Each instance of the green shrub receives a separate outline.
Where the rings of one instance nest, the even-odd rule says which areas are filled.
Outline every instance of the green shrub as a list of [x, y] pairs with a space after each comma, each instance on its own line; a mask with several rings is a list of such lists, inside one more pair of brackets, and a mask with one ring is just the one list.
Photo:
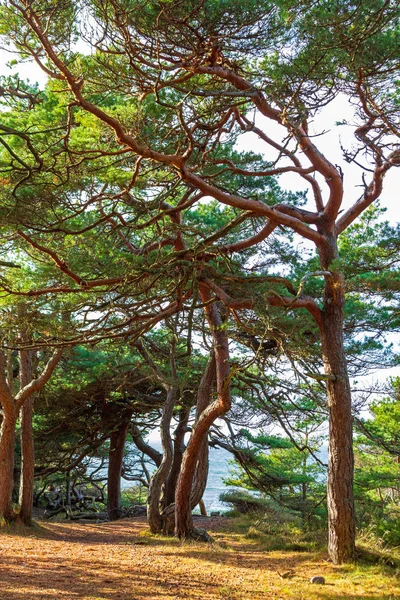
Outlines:
[[137, 483], [128, 488], [121, 490], [121, 506], [126, 508], [135, 504], [146, 504], [147, 498], [147, 489]]
[[268, 506], [268, 500], [262, 497], [253, 495], [249, 492], [240, 490], [229, 490], [223, 493], [219, 497], [221, 501], [231, 505], [235, 510], [241, 514], [246, 514], [252, 512], [262, 512], [266, 510]]

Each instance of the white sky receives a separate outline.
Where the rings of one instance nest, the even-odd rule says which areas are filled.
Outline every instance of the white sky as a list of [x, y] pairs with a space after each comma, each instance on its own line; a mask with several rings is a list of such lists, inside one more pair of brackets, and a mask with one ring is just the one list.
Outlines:
[[[317, 136], [313, 140], [317, 147], [332, 163], [341, 167], [344, 174], [345, 195], [342, 208], [346, 210], [362, 195], [363, 191], [360, 167], [352, 163], [347, 163], [343, 156], [341, 145], [348, 150], [355, 146], [354, 127], [347, 125], [339, 126], [335, 123], [345, 120], [351, 123], [353, 115], [353, 109], [345, 96], [339, 96], [321, 111], [310, 125], [310, 133]], [[400, 187], [399, 183], [400, 173], [400, 168], [392, 168], [385, 178], [383, 192], [380, 199], [381, 206], [387, 209], [384, 218], [388, 220], [393, 224], [398, 221], [400, 216], [399, 195]], [[277, 154], [273, 152], [267, 153], [265, 143], [259, 141], [255, 133], [247, 133], [242, 136], [240, 144], [241, 149], [264, 153], [268, 159], [273, 160]], [[311, 189], [298, 174], [292, 173], [279, 176], [279, 184], [286, 190], [295, 191]], [[257, 125], [266, 132], [268, 136], [278, 141], [282, 140], [286, 134], [286, 129], [263, 117], [258, 117], [256, 121]], [[322, 180], [319, 180], [322, 190], [326, 194], [327, 187]], [[315, 210], [315, 205], [311, 204], [307, 207], [311, 210]], [[309, 162], [305, 160], [303, 165], [308, 166]], [[368, 173], [366, 180], [369, 184]]]

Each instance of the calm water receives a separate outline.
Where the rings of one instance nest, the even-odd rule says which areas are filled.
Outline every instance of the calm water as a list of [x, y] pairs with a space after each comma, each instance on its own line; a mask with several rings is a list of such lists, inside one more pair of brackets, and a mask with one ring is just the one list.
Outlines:
[[226, 510], [230, 507], [219, 500], [220, 494], [227, 490], [227, 486], [224, 485], [223, 480], [227, 478], [230, 467], [228, 463], [233, 458], [231, 454], [225, 450], [220, 448], [210, 448], [209, 461], [209, 471], [206, 490], [203, 497], [207, 510], [207, 511]]
[[[229, 466], [229, 461], [231, 458], [231, 454], [224, 449], [216, 448], [210, 448], [209, 461], [209, 471], [207, 485], [203, 498], [208, 512], [213, 511], [228, 510], [228, 505], [222, 503], [219, 499], [220, 494], [228, 489], [224, 484], [222, 480], [228, 476]], [[122, 489], [124, 489], [132, 486], [132, 482], [122, 479], [121, 484]], [[151, 444], [155, 447], [160, 448], [159, 444]]]

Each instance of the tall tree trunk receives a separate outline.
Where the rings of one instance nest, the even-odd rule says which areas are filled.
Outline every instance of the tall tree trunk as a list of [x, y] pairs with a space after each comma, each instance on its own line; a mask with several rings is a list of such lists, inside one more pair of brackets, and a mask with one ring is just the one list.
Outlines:
[[14, 480], [14, 460], [15, 430], [18, 416], [18, 412], [22, 409], [24, 403], [32, 397], [34, 393], [42, 389], [50, 377], [61, 358], [63, 351], [59, 349], [55, 351], [47, 363], [40, 376], [35, 380], [31, 380], [28, 384], [21, 388], [14, 398], [6, 380], [6, 368], [4, 353], [0, 350], [0, 404], [3, 410], [3, 419], [0, 430], [0, 519], [8, 520], [13, 518], [12, 503], [12, 495]]
[[162, 533], [164, 524], [163, 508], [161, 505], [161, 500], [162, 490], [170, 471], [173, 457], [173, 450], [170, 429], [174, 406], [176, 400], [177, 388], [170, 386], [167, 391], [167, 397], [163, 409], [160, 432], [163, 451], [163, 457], [160, 465], [152, 477], [149, 487], [147, 505], [147, 517], [149, 526], [152, 533]]
[[[204, 494], [207, 483], [209, 467], [209, 454], [208, 431], [200, 447], [193, 480], [191, 494], [191, 510], [199, 504]], [[203, 377], [201, 381], [197, 396], [195, 424], [200, 418], [202, 413], [210, 405], [212, 392], [215, 386], [216, 369], [214, 352], [212, 352], [210, 359]]]
[[[329, 425], [328, 489], [327, 493], [328, 503], [329, 554], [335, 564], [351, 561], [355, 555], [355, 523], [353, 487], [354, 467], [352, 424], [352, 406], [350, 386], [345, 353], [343, 332], [345, 295], [344, 294], [344, 279], [341, 274], [332, 270], [329, 276], [326, 276], [324, 306], [322, 314], [321, 336], [324, 366], [327, 377], [327, 386]], [[330, 254], [322, 256], [322, 265], [325, 270], [338, 258], [336, 240], [331, 239]]]
[[123, 423], [119, 424], [115, 430], [110, 434], [110, 443], [107, 488], [107, 512], [109, 520], [117, 520], [122, 516], [121, 505], [121, 476], [126, 437], [130, 422], [130, 414], [128, 418]]
[[[34, 484], [34, 449], [33, 426], [33, 408], [34, 398], [32, 394], [25, 402], [20, 411], [20, 430], [21, 452], [21, 472], [19, 494], [19, 503], [20, 507], [19, 514], [19, 520], [26, 525], [31, 525], [32, 519], [33, 498]], [[32, 381], [33, 376], [32, 369], [32, 351], [20, 351], [20, 385], [21, 389]]]
[[209, 456], [208, 431], [199, 449], [198, 456], [192, 484], [191, 497], [191, 508], [193, 508], [199, 504], [204, 494], [206, 488], [209, 469]]
[[[229, 378], [230, 374], [228, 339], [216, 304], [210, 304], [211, 297], [208, 288], [201, 282], [199, 287], [202, 300], [205, 305], [205, 312], [212, 332], [217, 386], [217, 399], [206, 407], [201, 413], [195, 424], [183, 458], [182, 466], [176, 492], [175, 507], [176, 534], [179, 538], [184, 539], [193, 536], [193, 524], [191, 512], [191, 498], [195, 468], [201, 451], [207, 439], [209, 429], [218, 417], [223, 416], [230, 408], [231, 404]], [[213, 359], [210, 360], [200, 386], [209, 397], [214, 379], [213, 368]]]
[[173, 436], [173, 459], [169, 475], [166, 483], [165, 496], [165, 505], [168, 506], [174, 502], [175, 498], [176, 487], [181, 467], [183, 456], [185, 449], [184, 438], [187, 431], [188, 422], [190, 411], [190, 409], [186, 407], [182, 407], [179, 414], [179, 421]]
[[[184, 454], [182, 450], [183, 443], [190, 410], [185, 411], [181, 415], [180, 422], [175, 432], [174, 447], [174, 457], [170, 473], [167, 484], [169, 485], [169, 495], [166, 495], [164, 514], [163, 534], [167, 535], [172, 535], [176, 530], [176, 509], [175, 502], [177, 487], [181, 473]], [[208, 472], [208, 440], [206, 435], [203, 441], [199, 448], [194, 469], [191, 488], [188, 492], [190, 495], [190, 516], [192, 509], [199, 504], [202, 498], [206, 487]], [[195, 423], [196, 423], [200, 415], [210, 402], [210, 396], [215, 376], [215, 365], [214, 354], [211, 359], [202, 378], [197, 395]]]
[[10, 411], [4, 412], [0, 430], [0, 524], [4, 521], [8, 522], [13, 519], [12, 500], [12, 495], [14, 483], [14, 456], [17, 416], [16, 411], [13, 415]]

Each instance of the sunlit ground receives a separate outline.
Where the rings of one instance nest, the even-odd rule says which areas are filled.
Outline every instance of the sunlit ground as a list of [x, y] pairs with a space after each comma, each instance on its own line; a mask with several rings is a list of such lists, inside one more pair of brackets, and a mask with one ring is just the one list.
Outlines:
[[[142, 520], [126, 520], [116, 523], [99, 524], [41, 523], [32, 531], [20, 530], [1, 534], [0, 567], [0, 600], [57, 600], [61, 599], [106, 600], [230, 599], [234, 600], [255, 599], [345, 599], [394, 600], [400, 598], [400, 586], [396, 569], [380, 565], [335, 567], [328, 562], [326, 554], [305, 552], [264, 552], [259, 541], [248, 539], [242, 534], [228, 532], [230, 520], [217, 519], [207, 525], [217, 542], [213, 546], [188, 543], [182, 545], [177, 540], [149, 536]], [[322, 587], [308, 582], [314, 575], [322, 575], [327, 582]]]

